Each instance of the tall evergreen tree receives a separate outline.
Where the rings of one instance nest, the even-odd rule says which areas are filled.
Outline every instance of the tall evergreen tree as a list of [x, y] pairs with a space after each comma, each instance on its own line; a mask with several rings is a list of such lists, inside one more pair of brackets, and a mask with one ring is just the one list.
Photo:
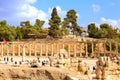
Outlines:
[[26, 39], [28, 38], [28, 34], [32, 33], [31, 32], [31, 27], [32, 27], [30, 23], [30, 21], [24, 21], [20, 22], [20, 24], [21, 28], [20, 28], [23, 34], [23, 38]]
[[68, 26], [69, 22], [67, 18], [64, 18], [64, 22], [63, 20], [62, 25], [61, 31], [62, 29], [62, 34], [63, 36], [68, 35], [69, 35], [69, 33]]
[[57, 9], [55, 8], [53, 8], [53, 10], [51, 14], [51, 19], [49, 21], [49, 25], [50, 25], [49, 29], [48, 33], [49, 32], [48, 34], [52, 37], [57, 37], [61, 36], [60, 26], [61, 20], [62, 19], [58, 16], [57, 11]]
[[62, 26], [63, 31], [65, 31], [64, 34], [66, 31], [67, 29], [70, 34], [79, 35], [83, 32], [82, 31], [78, 25], [77, 22], [77, 18], [76, 11], [72, 9], [73, 10], [69, 10], [66, 15], [67, 18], [64, 19]]

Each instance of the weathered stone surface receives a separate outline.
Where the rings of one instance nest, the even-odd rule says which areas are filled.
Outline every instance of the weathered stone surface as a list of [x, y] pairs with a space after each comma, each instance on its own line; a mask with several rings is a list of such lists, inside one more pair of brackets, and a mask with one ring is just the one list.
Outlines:
[[96, 72], [96, 77], [97, 79], [108, 80], [119, 80], [120, 76], [119, 77], [120, 73], [120, 66], [117, 64], [113, 62], [115, 61], [111, 61], [109, 57], [101, 57], [103, 58], [99, 58], [99, 60], [95, 63], [97, 64], [97, 68], [95, 74]]
[[84, 74], [88, 74], [88, 67], [86, 63], [84, 63], [82, 62], [78, 64], [78, 71], [82, 72]]
[[[34, 68], [23, 68], [13, 67], [11, 68], [3, 68], [5, 69], [1, 68], [0, 71], [0, 80], [81, 80], [80, 78], [79, 76], [82, 74], [78, 74], [77, 72], [74, 72], [74, 73], [68, 70], [60, 69], [62, 68], [48, 67]], [[81, 78], [82, 78], [82, 80], [90, 80], [87, 75], [87, 77], [84, 76], [84, 74]]]
[[[41, 69], [37, 68], [36, 69], [30, 68], [26, 68], [22, 69], [18, 68], [12, 68], [10, 69], [4, 69], [4, 71], [0, 70], [1, 74], [0, 75], [0, 79], [3, 80], [63, 80], [65, 77], [65, 73], [60, 71], [60, 70], [55, 68], [51, 68], [47, 69], [48, 68], [41, 68], [43, 69], [39, 68]], [[53, 69], [55, 70], [52, 70]]]

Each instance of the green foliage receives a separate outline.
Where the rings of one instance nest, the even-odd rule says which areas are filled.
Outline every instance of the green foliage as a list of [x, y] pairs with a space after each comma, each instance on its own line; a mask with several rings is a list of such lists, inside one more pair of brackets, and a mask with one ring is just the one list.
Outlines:
[[107, 34], [107, 30], [105, 29], [99, 29], [99, 33], [100, 33], [99, 37], [102, 38], [106, 38], [108, 33]]
[[69, 10], [66, 15], [67, 18], [64, 18], [64, 20], [62, 24], [62, 27], [63, 35], [67, 35], [72, 33], [72, 34], [76, 35], [80, 35], [82, 32], [82, 31], [78, 25], [77, 22], [77, 18], [76, 11], [72, 9], [73, 10]]
[[117, 32], [115, 39], [116, 41], [120, 42], [120, 32]]
[[38, 19], [37, 18], [34, 26], [39, 27], [41, 29], [45, 22], [46, 21], [43, 21]]
[[65, 45], [64, 49], [68, 52], [68, 45]]
[[66, 15], [69, 20], [69, 22], [73, 23], [77, 21], [76, 19], [77, 19], [76, 11], [72, 9], [73, 10], [69, 10], [67, 13], [67, 15]]
[[120, 53], [120, 44], [118, 44], [118, 53]]
[[111, 43], [112, 49], [112, 51], [115, 51], [116, 50], [116, 46], [115, 42], [113, 42]]
[[110, 51], [110, 42], [108, 41], [106, 41], [105, 46], [107, 51]]
[[[50, 17], [49, 23], [50, 27], [48, 29], [44, 29], [42, 28], [45, 22], [46, 21], [44, 21], [37, 19], [36, 20], [34, 25], [31, 25], [29, 20], [20, 22], [20, 26], [12, 26], [8, 25], [6, 20], [4, 20], [0, 21], [0, 39], [1, 41], [5, 39], [11, 41], [17, 39], [27, 39], [31, 38], [28, 36], [32, 35], [36, 37], [34, 38], [40, 38], [41, 36], [45, 36], [49, 35], [54, 38], [59, 37], [66, 35], [72, 34], [75, 35], [81, 35], [82, 31], [83, 32], [80, 27], [79, 25], [78, 27], [77, 20], [77, 12], [73, 9], [69, 10], [66, 14], [66, 19], [65, 17], [62, 23], [61, 20], [61, 19], [58, 14], [56, 8], [53, 8], [53, 10], [51, 14], [51, 19]], [[113, 28], [111, 25], [104, 23], [97, 27], [94, 23], [92, 23], [88, 25], [88, 31], [89, 37], [93, 38], [97, 38], [101, 39], [105, 38], [109, 39], [113, 39], [119, 42], [120, 42], [120, 32], [119, 28]], [[112, 46], [112, 50], [115, 50], [115, 46], [113, 42]], [[106, 43], [107, 49], [108, 50], [109, 50], [109, 46], [107, 45], [110, 43]]]
[[89, 37], [96, 38], [100, 37], [99, 36], [99, 34], [98, 29], [94, 23], [92, 23], [88, 25], [88, 31]]
[[97, 46], [98, 41], [93, 41], [93, 49], [96, 53], [97, 49], [96, 50]]
[[34, 25], [32, 25], [31, 26], [30, 21], [23, 21], [20, 23], [21, 27], [19, 28], [17, 28], [17, 35], [19, 39], [23, 39], [21, 38], [25, 39], [32, 38], [40, 38], [43, 32], [42, 27], [44, 24], [46, 22], [38, 19], [37, 18]]
[[22, 26], [21, 29], [21, 31], [23, 35], [22, 35], [24, 39], [27, 39], [28, 38], [28, 34], [31, 32], [30, 28], [26, 27], [27, 26]]
[[100, 28], [103, 29], [109, 29], [110, 28], [109, 24], [104, 23], [100, 25]]
[[87, 45], [88, 53], [92, 53], [92, 42], [88, 41], [87, 40]]
[[87, 51], [89, 56], [92, 56], [92, 46], [93, 48], [93, 52], [96, 51], [96, 44], [99, 42], [95, 41], [91, 41], [87, 40]]
[[88, 25], [88, 31], [89, 37], [96, 38], [105, 38], [112, 39], [117, 37], [117, 29], [111, 28], [113, 27], [108, 24], [104, 23], [105, 24], [100, 24], [100, 28], [97, 28], [95, 24], [93, 23], [92, 23]]
[[69, 23], [67, 18], [64, 18], [64, 22], [63, 20], [62, 25], [61, 32], [62, 30], [62, 35], [68, 35], [69, 34], [68, 25]]
[[51, 19], [49, 21], [49, 26], [50, 24], [49, 30], [49, 34], [50, 36], [56, 38], [54, 37], [58, 37], [62, 35], [60, 28], [61, 19], [60, 18], [57, 13], [57, 12], [56, 8], [54, 8], [51, 14]]
[[12, 41], [15, 40], [17, 35], [16, 34], [15, 27], [13, 26], [9, 26], [8, 28], [9, 32], [8, 30], [9, 34], [8, 32], [9, 37], [8, 35], [8, 40]]
[[15, 30], [16, 31], [17, 39], [21, 39], [19, 40], [23, 39], [23, 35], [24, 35], [22, 31], [21, 27], [17, 26]]
[[105, 24], [101, 24], [100, 26], [101, 34], [101, 38], [107, 38], [111, 39], [116, 37], [117, 32], [115, 28], [114, 30], [109, 24], [103, 23]]
[[20, 26], [23, 26], [30, 27], [30, 21], [22, 21], [24, 22], [20, 22]]
[[15, 39], [16, 38], [16, 34], [15, 27], [11, 26], [9, 26], [7, 25], [7, 21], [3, 20], [4, 21], [0, 21], [0, 39], [1, 41], [5, 39], [10, 41]]

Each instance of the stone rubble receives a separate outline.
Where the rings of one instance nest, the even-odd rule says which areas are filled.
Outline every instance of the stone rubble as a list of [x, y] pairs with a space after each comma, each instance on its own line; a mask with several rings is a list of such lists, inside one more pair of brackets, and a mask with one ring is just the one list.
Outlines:
[[[54, 56], [51, 56], [46, 59], [47, 58], [36, 58], [32, 60], [29, 61], [29, 60], [22, 62], [20, 64], [12, 58], [9, 59], [5, 58], [4, 57], [4, 61], [0, 61], [0, 64], [5, 65], [10, 65], [10, 67], [23, 68], [26, 68], [28, 71], [27, 67], [28, 68], [38, 67], [31, 70], [35, 71], [33, 70], [36, 69], [43, 67], [47, 67], [46, 66], [51, 69], [55, 69], [55, 67], [59, 68], [57, 69], [59, 72], [59, 69], [63, 71], [66, 70], [70, 71], [71, 72], [62, 73], [61, 74], [59, 77], [63, 77], [64, 74], [64, 78], [60, 79], [57, 79], [57, 77], [50, 79], [51, 80], [82, 80], [119, 80], [120, 78], [120, 66], [119, 68], [120, 57], [118, 56], [110, 57], [106, 56], [102, 57], [99, 57], [96, 63], [96, 65], [89, 66], [88, 64], [91, 62], [86, 62], [82, 59], [77, 57], [69, 58], [68, 59], [67, 51], [65, 49], [61, 49], [60, 52], [60, 54], [54, 54]], [[32, 80], [27, 78], [31, 78], [29, 77], [24, 77], [24, 71], [19, 74], [17, 74], [13, 68], [13, 72], [11, 68], [10, 70], [11, 72], [7, 71], [7, 69], [6, 69], [6, 73], [2, 72], [2, 68], [1, 67], [0, 74], [0, 80], [3, 80], [5, 78], [9, 78], [11, 77], [6, 75], [11, 75], [12, 77], [10, 78], [22, 78], [21, 80], [27, 79], [28, 80]], [[37, 76], [35, 80], [43, 79], [43, 78], [38, 77], [38, 74], [36, 73], [34, 73], [34, 76]], [[48, 72], [51, 77], [54, 77], [55, 73], [54, 75], [50, 75], [55, 71], [51, 72]], [[45, 76], [46, 80], [49, 78]], [[57, 76], [60, 74], [58, 71]], [[32, 72], [30, 69], [30, 73], [32, 74]], [[90, 70], [93, 69], [93, 66], [94, 66], [94, 70]], [[43, 75], [47, 74], [43, 72], [44, 74], [41, 75]], [[75, 72], [73, 75], [72, 72]], [[17, 71], [19, 72], [18, 68]], [[28, 73], [25, 74], [29, 75]], [[8, 79], [11, 80], [13, 79]], [[45, 70], [46, 72], [46, 69]], [[26, 70], [25, 71], [26, 73]], [[10, 74], [11, 73], [13, 74]]]
[[96, 63], [97, 64], [97, 68], [95, 74], [96, 72], [96, 78], [102, 80], [119, 80], [120, 78], [120, 66], [113, 61], [111, 61], [110, 57], [100, 57]]

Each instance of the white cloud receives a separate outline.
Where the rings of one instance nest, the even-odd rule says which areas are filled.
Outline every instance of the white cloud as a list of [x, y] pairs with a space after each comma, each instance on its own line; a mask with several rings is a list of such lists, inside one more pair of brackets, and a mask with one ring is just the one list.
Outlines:
[[78, 14], [76, 14], [79, 19], [80, 19], [81, 15], [80, 17], [80, 14], [76, 13]]
[[103, 23], [107, 23], [115, 27], [119, 27], [120, 25], [120, 19], [118, 20], [111, 19], [107, 19], [103, 17], [101, 17], [102, 24]]
[[[63, 10], [62, 10], [60, 6], [56, 6], [57, 12], [59, 16], [63, 19], [66, 15], [67, 11]], [[51, 15], [53, 8], [49, 8], [48, 11], [49, 15], [50, 13]]]
[[[0, 19], [3, 20], [7, 20], [8, 22], [8, 24], [13, 25], [19, 25], [21, 21], [25, 21], [28, 20], [32, 23], [30, 24], [34, 24], [35, 23], [35, 19], [37, 19], [37, 18], [41, 20], [44, 20], [46, 22], [44, 26], [46, 27], [50, 26], [48, 24], [48, 20], [50, 19], [52, 10], [54, 8], [50, 8], [49, 7], [48, 12], [46, 12], [42, 10], [35, 7], [34, 4], [38, 1], [36, 0], [11, 0], [10, 4], [9, 1], [10, 0], [5, 0], [5, 2], [3, 1], [0, 3], [3, 5], [0, 5], [0, 16], [1, 14]], [[62, 20], [66, 15], [66, 11], [61, 9], [61, 7], [59, 6], [55, 7], [57, 8], [58, 13]], [[7, 6], [5, 5], [8, 4]]]
[[[45, 20], [45, 22], [46, 22], [44, 26], [47, 27], [49, 27], [48, 23], [48, 19], [49, 20], [51, 16], [50, 16], [53, 8], [49, 8], [48, 11], [49, 12], [45, 12], [36, 8], [37, 7], [32, 6], [29, 4], [24, 4], [24, 6], [23, 4], [21, 8], [20, 6], [21, 11], [17, 14], [20, 18], [21, 16], [21, 19], [27, 19], [31, 21], [32, 24], [36, 18], [40, 19], [41, 20]], [[63, 19], [64, 16], [65, 18], [66, 12], [67, 11], [62, 10], [60, 6], [57, 6], [56, 8], [59, 16]]]
[[[34, 23], [36, 18], [38, 18], [38, 19], [47, 21], [48, 19], [48, 15], [47, 14], [49, 13], [47, 13], [42, 10], [38, 9], [34, 6], [31, 4], [33, 4], [38, 0], [12, 0], [11, 2], [12, 4], [9, 3], [9, 0], [6, 0], [5, 3], [2, 2], [3, 5], [0, 5], [0, 16], [1, 14], [0, 19], [4, 19], [8, 21], [8, 24], [13, 25], [20, 25], [18, 24], [22, 21], [28, 20], [33, 24]], [[8, 4], [8, 6], [5, 5]]]
[[28, 4], [24, 4], [21, 8], [20, 12], [18, 13], [17, 13], [19, 17], [29, 19], [33, 19], [38, 18], [42, 20], [46, 20], [47, 18], [47, 13], [43, 12], [45, 11], [39, 10], [33, 6], [32, 6]]
[[68, 11], [62, 10], [60, 6], [57, 6], [56, 8], [58, 12], [59, 15], [61, 16], [65, 16], [67, 12]]
[[[67, 13], [67, 11], [63, 10], [62, 10], [60, 6], [58, 6], [56, 7], [58, 14], [61, 16], [59, 17], [65, 18]], [[80, 17], [80, 15], [78, 13], [76, 14], [79, 19]]]
[[26, 3], [34, 3], [38, 0], [25, 0]]
[[[6, 5], [1, 7], [0, 5], [1, 9], [0, 7], [0, 16], [1, 14], [0, 19], [4, 20], [4, 19], [8, 21], [8, 24], [13, 25], [19, 25], [21, 21], [24, 21], [29, 20], [31, 24], [34, 24], [35, 23], [35, 19], [38, 19], [46, 21], [45, 22], [44, 27], [49, 27], [48, 22], [49, 18], [51, 13], [43, 11], [44, 10], [39, 9], [32, 5], [33, 4], [38, 0], [15, 0], [13, 3], [13, 4], [9, 4], [10, 7], [6, 7]], [[60, 10], [62, 12], [61, 8], [59, 8], [59, 12]], [[13, 5], [14, 3], [16, 5]]]
[[[68, 11], [62, 10], [60, 6], [56, 6], [56, 7], [58, 14], [61, 18], [62, 21], [66, 16], [67, 12]], [[51, 13], [53, 9], [54, 8], [49, 8], [48, 11], [49, 14], [51, 14]], [[77, 14], [78, 19], [80, 19], [80, 16], [77, 12], [76, 16]], [[51, 15], [48, 16], [50, 17]]]
[[96, 4], [92, 4], [93, 13], [94, 12], [98, 12], [102, 9], [101, 8], [100, 6]]
[[31, 3], [35, 3], [37, 1], [35, 0], [26, 0], [26, 2], [17, 8], [20, 10], [16, 13], [17, 17], [18, 17], [22, 20], [30, 20], [32, 24], [36, 21], [34, 20], [37, 19], [38, 17], [38, 19], [47, 21], [47, 13], [43, 12], [45, 11], [40, 10], [35, 7], [31, 5]]

